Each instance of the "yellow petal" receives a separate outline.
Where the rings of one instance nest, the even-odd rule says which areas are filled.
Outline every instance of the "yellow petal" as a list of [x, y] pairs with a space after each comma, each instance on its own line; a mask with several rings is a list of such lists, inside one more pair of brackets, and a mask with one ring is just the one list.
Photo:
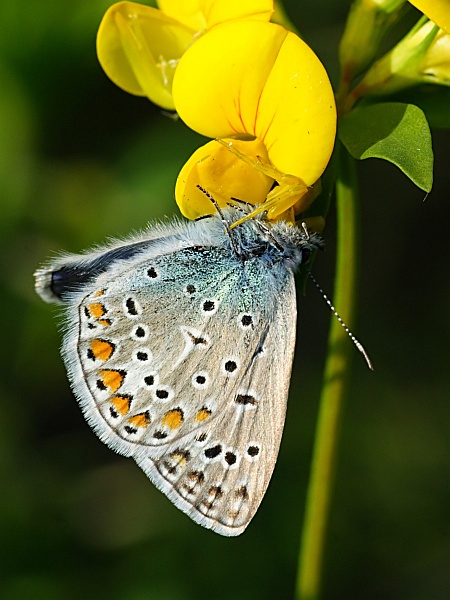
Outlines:
[[208, 137], [224, 138], [244, 134], [253, 135], [265, 143], [270, 161], [279, 170], [299, 177], [308, 185], [314, 183], [323, 172], [333, 149], [336, 123], [334, 96], [326, 71], [312, 50], [294, 34], [275, 24], [255, 21], [236, 21], [216, 26], [189, 48], [180, 61], [173, 83], [173, 95], [176, 108], [182, 118], [191, 128]]
[[450, 34], [450, 0], [410, 0], [411, 3], [448, 34]]
[[[178, 177], [175, 189], [176, 200], [183, 215], [190, 219], [215, 212], [214, 206], [204, 193], [197, 188], [198, 184], [211, 194], [219, 205], [223, 207], [234, 198], [239, 199], [254, 205], [262, 203], [265, 199], [274, 181], [270, 178], [243, 161], [218, 142], [212, 141], [201, 147], [192, 155], [183, 167]], [[260, 159], [268, 161], [267, 152], [264, 145], [258, 140], [249, 141], [233, 140], [233, 146], [255, 161]]]
[[265, 142], [271, 162], [280, 170], [300, 177], [308, 186], [313, 184], [323, 173], [333, 150], [336, 131], [336, 110], [333, 90], [324, 67], [312, 50], [295, 34], [289, 33], [281, 48], [264, 89], [259, 107], [256, 134]]
[[160, 9], [168, 15], [176, 19], [187, 26], [197, 31], [202, 31], [222, 22], [234, 19], [252, 19], [269, 21], [273, 12], [273, 0], [158, 0], [158, 5]]
[[210, 138], [223, 138], [242, 133], [251, 133], [254, 128], [254, 123], [261, 94], [273, 64], [287, 33], [283, 28], [263, 23], [249, 23], [235, 22], [220, 25], [207, 33], [192, 46], [179, 63], [173, 87], [174, 100], [181, 117], [191, 128]]
[[440, 29], [428, 49], [423, 58], [419, 67], [424, 80], [427, 81], [449, 85], [450, 81], [450, 36]]
[[129, 93], [141, 96], [146, 96], [155, 103], [167, 109], [174, 109], [171, 90], [174, 71], [182, 54], [191, 43], [195, 32], [168, 16], [154, 8], [130, 2], [120, 2], [110, 7], [103, 17], [97, 36], [97, 52], [100, 63], [105, 72], [114, 83]]
[[157, 3], [160, 10], [169, 16], [197, 32], [206, 29], [206, 20], [201, 8], [201, 0], [158, 0]]

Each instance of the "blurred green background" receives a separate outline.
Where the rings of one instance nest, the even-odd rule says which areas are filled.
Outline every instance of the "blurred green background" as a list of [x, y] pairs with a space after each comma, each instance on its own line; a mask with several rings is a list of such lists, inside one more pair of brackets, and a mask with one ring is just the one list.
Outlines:
[[[0, 69], [0, 183], [1, 361], [2, 367], [0, 435], [0, 597], [4, 600], [106, 598], [113, 600], [257, 599], [292, 598], [299, 541], [329, 319], [328, 309], [312, 286], [299, 301], [299, 333], [286, 428], [274, 477], [259, 511], [243, 537], [228, 540], [195, 525], [152, 486], [133, 461], [112, 454], [89, 429], [70, 390], [58, 351], [60, 342], [55, 309], [41, 302], [33, 291], [33, 270], [57, 250], [76, 251], [143, 227], [148, 220], [178, 213], [173, 198], [174, 181], [181, 165], [200, 142], [198, 137], [145, 100], [126, 95], [106, 79], [95, 58], [96, 30], [109, 1], [79, 0], [52, 2], [17, 0], [1, 4]], [[450, 454], [449, 363], [450, 323], [449, 232], [450, 134], [437, 131], [434, 137], [436, 167], [434, 188], [428, 199], [391, 165], [374, 160], [361, 163], [361, 272], [359, 320], [355, 332], [364, 343], [377, 369], [371, 374], [356, 350], [343, 430], [339, 466], [327, 547], [324, 599], [442, 600], [450, 598]], [[338, 41], [349, 5], [338, 0], [298, 3], [293, 0], [285, 6], [336, 80]], [[315, 276], [331, 292], [334, 257], [334, 215], [332, 210], [325, 233], [327, 249], [314, 264]]]

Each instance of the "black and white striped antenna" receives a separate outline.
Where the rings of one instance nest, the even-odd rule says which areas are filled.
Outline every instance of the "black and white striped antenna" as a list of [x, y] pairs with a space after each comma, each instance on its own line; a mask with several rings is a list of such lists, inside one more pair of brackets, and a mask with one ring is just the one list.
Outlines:
[[356, 347], [363, 356], [369, 368], [373, 371], [374, 369], [373, 365], [365, 349], [361, 343], [357, 339], [350, 330], [341, 317], [328, 297], [320, 285], [312, 274], [308, 272], [309, 277], [313, 282], [316, 287], [328, 305], [330, 309], [339, 322], [350, 338]]

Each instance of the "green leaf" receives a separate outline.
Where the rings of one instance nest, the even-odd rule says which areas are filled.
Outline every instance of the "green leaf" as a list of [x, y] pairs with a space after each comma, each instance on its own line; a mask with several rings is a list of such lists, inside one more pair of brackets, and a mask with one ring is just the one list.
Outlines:
[[359, 107], [345, 115], [340, 124], [339, 135], [342, 142], [350, 154], [356, 159], [377, 158], [386, 160], [394, 164], [420, 188], [427, 192], [431, 191], [433, 180], [433, 155], [430, 130], [425, 115], [421, 109], [414, 105], [394, 102], [388, 102]]

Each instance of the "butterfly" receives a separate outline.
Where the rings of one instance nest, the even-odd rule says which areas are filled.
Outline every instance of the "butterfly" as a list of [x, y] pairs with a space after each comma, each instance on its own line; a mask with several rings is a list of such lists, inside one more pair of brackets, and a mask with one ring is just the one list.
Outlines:
[[296, 334], [296, 302], [294, 271], [324, 244], [318, 235], [283, 221], [266, 224], [261, 216], [249, 219], [232, 229], [228, 226], [243, 212], [229, 207], [222, 212], [196, 222], [151, 226], [140, 235], [111, 243], [86, 254], [61, 256], [35, 272], [36, 292], [46, 301], [65, 305], [65, 329], [62, 352], [70, 383], [87, 421], [99, 438], [117, 453], [133, 458], [146, 475], [174, 504], [201, 525], [225, 536], [241, 535], [258, 509], [274, 470], [283, 431]]

